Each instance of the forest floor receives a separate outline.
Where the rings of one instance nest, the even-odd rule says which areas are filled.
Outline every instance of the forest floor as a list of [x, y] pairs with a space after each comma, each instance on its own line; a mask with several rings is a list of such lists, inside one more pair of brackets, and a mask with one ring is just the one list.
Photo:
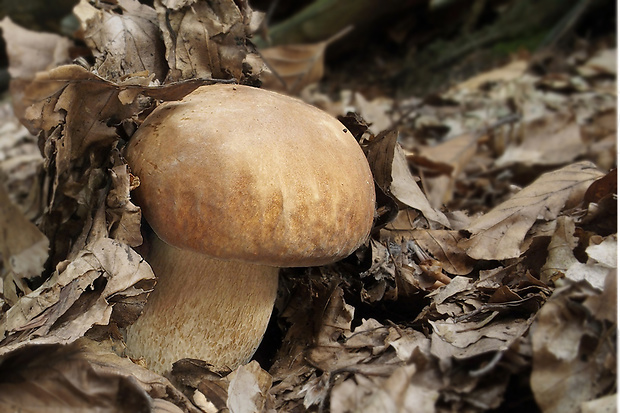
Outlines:
[[[372, 27], [312, 43], [255, 48], [238, 40], [257, 28], [252, 10], [225, 1], [213, 9], [209, 2], [146, 5], [124, 0], [115, 5], [82, 3], [74, 10], [82, 29], [72, 37], [26, 30], [5, 19], [1, 23], [10, 64], [11, 86], [0, 112], [0, 169], [5, 185], [0, 187], [0, 252], [2, 257], [0, 410], [32, 412], [60, 411], [249, 412], [257, 411], [404, 412], [614, 412], [617, 387], [617, 56], [615, 32], [585, 38], [577, 25], [550, 47], [535, 49], [518, 46], [498, 57], [484, 47], [465, 52], [427, 28], [415, 32], [409, 17], [382, 16]], [[292, 94], [338, 118], [360, 143], [375, 179], [377, 202], [374, 226], [368, 241], [349, 257], [329, 266], [281, 269], [278, 300], [263, 342], [250, 363], [226, 372], [195, 360], [181, 359], [165, 377], [146, 369], [141, 361], [124, 356], [124, 329], [135, 321], [156, 277], [140, 255], [143, 223], [130, 194], [137, 184], [121, 155], [123, 147], [158, 102], [180, 99], [199, 86], [228, 79]], [[442, 43], [451, 58], [436, 56]]]

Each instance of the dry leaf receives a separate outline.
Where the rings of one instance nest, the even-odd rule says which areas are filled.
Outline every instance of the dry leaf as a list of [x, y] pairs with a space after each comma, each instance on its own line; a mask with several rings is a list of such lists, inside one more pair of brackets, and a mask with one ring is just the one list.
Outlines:
[[260, 63], [257, 58], [252, 59], [253, 53], [245, 42], [249, 32], [248, 15], [231, 0], [215, 2], [175, 2], [169, 7], [160, 0], [156, 0], [155, 7], [166, 47], [166, 58], [170, 69], [166, 81], [171, 82], [195, 78], [235, 79], [241, 81], [251, 77], [258, 77], [260, 73]]
[[576, 282], [584, 280], [593, 287], [599, 290], [603, 290], [606, 278], [610, 276], [617, 267], [617, 235], [615, 234], [605, 238], [603, 242], [597, 245], [591, 245], [585, 250], [589, 258], [586, 263], [582, 263], [576, 260], [570, 263], [571, 264], [567, 269], [565, 275], [567, 279]]
[[198, 1], [199, 0], [162, 0], [162, 4], [168, 8], [172, 9], [173, 10], [178, 10], [184, 7], [187, 7], [192, 5]]
[[561, 165], [571, 162], [586, 152], [587, 148], [581, 136], [580, 128], [573, 116], [561, 112], [549, 114], [541, 118], [528, 121], [524, 126], [520, 143], [510, 143], [504, 152], [494, 163], [499, 167], [505, 167], [517, 163], [527, 166], [536, 165]]
[[[22, 120], [34, 134], [40, 131], [53, 131], [61, 122], [66, 124], [62, 139], [63, 144], [59, 145], [58, 164], [62, 165], [83, 155], [85, 150], [90, 146], [117, 139], [116, 129], [109, 124], [110, 120], [120, 120], [130, 118], [141, 111], [141, 102], [134, 101], [124, 105], [118, 97], [122, 87], [109, 82], [77, 65], [67, 65], [39, 74], [25, 90], [25, 102], [30, 104]], [[148, 84], [148, 79], [144, 78], [144, 89]], [[60, 167], [60, 173], [64, 172], [64, 168]]]
[[69, 61], [69, 49], [72, 44], [69, 40], [56, 34], [46, 33], [41, 33], [27, 30], [13, 23], [9, 17], [5, 17], [0, 23], [4, 40], [7, 45], [7, 52], [10, 62], [9, 69], [9, 73], [13, 79], [32, 79], [37, 72], [48, 70], [65, 63]]
[[[496, 363], [527, 330], [532, 318], [514, 320], [509, 314], [524, 303], [493, 304], [493, 308], [476, 313], [485, 317], [469, 315], [474, 321], [465, 322], [461, 331], [461, 321], [451, 323], [459, 331], [447, 336], [458, 338], [463, 334], [464, 341], [453, 342], [466, 348], [460, 348], [448, 343], [441, 349], [441, 338], [433, 336], [433, 342], [422, 333], [401, 325], [384, 325], [375, 319], [362, 319], [358, 326], [351, 330], [349, 307], [338, 290], [330, 290], [330, 300], [323, 305], [324, 290], [314, 285], [312, 290], [318, 305], [307, 308], [299, 296], [291, 297], [292, 306], [286, 309], [296, 311], [298, 319], [287, 313], [287, 322], [292, 322], [296, 333], [308, 334], [308, 320], [320, 320], [314, 342], [322, 345], [311, 344], [310, 351], [304, 351], [304, 346], [295, 349], [285, 340], [281, 359], [276, 357], [277, 372], [272, 370], [276, 384], [272, 389], [278, 411], [289, 411], [327, 408], [327, 400], [332, 411], [407, 411], [413, 407], [433, 411], [438, 400], [453, 400], [454, 411], [466, 411], [468, 407], [475, 411], [496, 408], [500, 405], [511, 374]], [[440, 290], [449, 291], [441, 298], [446, 306], [462, 299], [467, 312], [471, 310], [476, 292], [470, 279], [466, 277], [456, 277], [452, 283]], [[431, 354], [431, 348], [439, 354], [444, 362], [440, 371], [438, 358]], [[440, 321], [445, 326], [439, 329], [448, 333], [450, 322]], [[314, 367], [303, 369], [304, 360], [308, 360]], [[455, 354], [464, 356], [463, 361], [453, 359]], [[474, 359], [479, 367], [479, 372], [471, 365]], [[294, 340], [295, 335], [287, 334], [288, 340]], [[473, 360], [467, 354], [477, 355]]]
[[474, 91], [480, 88], [486, 84], [492, 84], [498, 82], [508, 82], [516, 80], [522, 77], [528, 67], [528, 62], [524, 60], [517, 60], [502, 67], [485, 72], [471, 78], [453, 87], [454, 91], [465, 90]]
[[462, 240], [459, 244], [467, 253], [471, 257], [475, 259], [498, 260], [518, 257], [521, 253], [521, 245], [527, 232], [537, 220], [554, 220], [566, 206], [573, 206], [581, 201], [586, 190], [591, 183], [603, 175], [589, 162], [580, 162], [543, 175], [530, 185], [520, 191], [510, 199], [499, 205], [486, 214], [472, 221], [466, 230], [472, 234], [469, 239]]
[[584, 196], [584, 203], [597, 203], [604, 199], [608, 195], [617, 193], [617, 183], [618, 179], [617, 174], [617, 169], [614, 169], [603, 177], [597, 180], [589, 187]]
[[14, 115], [10, 101], [0, 105], [0, 175], [5, 175], [3, 182], [10, 199], [28, 219], [34, 219], [42, 214], [42, 208], [37, 189], [40, 184], [40, 172], [43, 161], [37, 142], [37, 137], [30, 134]]
[[490, 352], [505, 351], [526, 332], [534, 318], [527, 319], [511, 318], [499, 320], [492, 320], [497, 316], [498, 312], [493, 312], [480, 321], [456, 322], [450, 319], [445, 321], [429, 321], [433, 328], [431, 353], [442, 359], [456, 358], [461, 359], [475, 357]]
[[28, 103], [23, 102], [23, 90], [35, 76], [39, 72], [51, 69], [70, 60], [69, 51], [72, 44], [69, 40], [55, 34], [34, 32], [23, 28], [14, 23], [6, 16], [0, 23], [4, 40], [6, 44], [6, 50], [9, 60], [9, 73], [11, 77], [9, 87], [15, 114], [20, 119]]
[[430, 202], [433, 207], [437, 208], [452, 201], [455, 189], [456, 181], [467, 165], [476, 153], [478, 137], [468, 133], [451, 139], [434, 146], [424, 146], [419, 148], [419, 152], [415, 154], [407, 155], [408, 160], [417, 168], [424, 171], [424, 173], [443, 172], [447, 176], [431, 177], [422, 176], [424, 187]]
[[133, 247], [141, 245], [143, 241], [140, 230], [141, 222], [141, 212], [140, 208], [133, 204], [130, 199], [130, 192], [132, 184], [132, 179], [126, 164], [122, 164], [114, 167], [110, 170], [112, 185], [106, 199], [107, 212], [109, 216], [107, 220], [110, 236], [114, 239]]
[[163, 81], [168, 69], [164, 56], [165, 48], [160, 35], [156, 11], [152, 8], [141, 4], [136, 0], [120, 0], [114, 8], [97, 3], [98, 7], [93, 6], [86, 0], [82, 0], [74, 9], [74, 13], [81, 22], [85, 41], [91, 50], [95, 51], [96, 61], [94, 68], [98, 75], [108, 80], [117, 81], [128, 74], [146, 71], [158, 80]]
[[430, 339], [420, 332], [415, 330], [411, 330], [406, 334], [387, 341], [389, 344], [396, 352], [397, 357], [401, 360], [406, 362], [412, 360], [416, 353], [430, 354]]
[[597, 53], [584, 64], [576, 69], [582, 77], [590, 77], [603, 74], [613, 76], [617, 75], [617, 49], [605, 49]]
[[120, 357], [102, 346], [83, 338], [68, 346], [39, 346], [29, 347], [14, 353], [0, 366], [0, 410], [33, 413], [49, 413], [63, 411], [98, 412], [120, 412], [199, 413], [197, 409], [167, 380]]
[[[419, 252], [417, 255], [418, 262], [432, 259], [440, 263], [443, 270], [449, 274], [456, 275], [465, 275], [470, 273], [473, 269], [474, 261], [462, 249], [458, 247], [458, 242], [464, 238], [463, 234], [458, 231], [446, 230], [438, 230], [416, 229], [410, 224], [397, 227], [391, 223], [382, 234], [382, 240], [387, 239], [402, 244], [407, 242], [407, 247], [411, 248], [414, 255], [416, 248], [423, 250], [430, 258], [425, 258]], [[408, 245], [413, 242], [416, 245]]]
[[433, 208], [419, 187], [410, 171], [404, 152], [396, 140], [397, 132], [390, 132], [378, 136], [369, 143], [367, 150], [367, 155], [372, 172], [376, 182], [385, 192], [392, 195], [401, 203], [420, 211], [429, 220], [447, 227], [450, 225], [445, 215]]
[[271, 90], [283, 92], [295, 95], [307, 86], [317, 82], [323, 77], [324, 67], [324, 55], [328, 42], [326, 41], [314, 44], [282, 45], [260, 50], [260, 54], [271, 71], [266, 71], [261, 74], [262, 87]]
[[449, 298], [459, 293], [471, 290], [472, 288], [472, 281], [470, 278], [461, 276], [455, 276], [450, 283], [445, 286], [443, 286], [428, 294], [427, 297], [432, 298], [434, 303], [436, 306], [440, 305]]
[[[578, 413], [582, 403], [609, 393], [615, 389], [616, 349], [613, 340], [609, 340], [606, 333], [601, 334], [600, 329], [606, 327], [590, 316], [580, 304], [584, 296], [596, 297], [599, 295], [586, 285], [575, 284], [557, 292], [543, 307], [539, 313], [532, 332], [533, 368], [531, 379], [531, 387], [537, 402], [543, 413]], [[615, 302], [607, 304], [615, 306]]]
[[201, 360], [193, 359], [181, 359], [173, 364], [173, 368], [170, 375], [172, 381], [186, 394], [191, 396], [194, 403], [203, 411], [208, 413], [221, 411], [226, 408], [228, 393], [229, 382], [228, 377], [222, 377], [231, 373], [229, 369], [216, 370], [213, 366]]
[[[616, 232], [615, 178], [611, 175], [582, 192], [600, 174], [588, 163], [579, 163], [547, 175], [517, 193], [513, 186], [532, 181], [541, 169], [494, 168], [497, 154], [505, 154], [502, 162], [526, 164], [596, 159], [601, 170], [615, 166], [616, 88], [598, 94], [601, 78], [611, 83], [612, 61], [607, 57], [579, 68], [588, 80], [575, 76], [521, 76], [526, 62], [520, 62], [473, 80], [441, 96], [440, 101], [368, 99], [345, 90], [339, 103], [330, 105], [328, 95], [319, 96], [327, 108], [354, 106], [372, 122], [376, 133], [400, 121], [402, 143], [421, 138], [446, 142], [420, 151], [415, 165], [408, 164], [393, 134], [386, 133], [367, 147], [382, 195], [380, 228], [368, 245], [343, 262], [329, 267], [287, 270], [276, 321], [286, 336], [268, 374], [254, 362], [224, 378], [198, 375], [181, 383], [196, 405], [208, 412], [229, 408], [232, 412], [269, 410], [300, 411], [501, 411], [502, 397], [514, 397], [513, 389], [531, 370], [527, 331], [539, 334], [534, 341], [533, 392], [544, 411], [570, 411], [574, 405], [585, 410], [611, 406], [607, 399], [585, 402], [615, 391], [615, 266]], [[112, 83], [84, 69], [64, 67], [39, 75], [29, 91], [27, 121], [40, 140], [45, 157], [46, 182], [38, 183], [46, 212], [38, 222], [56, 251], [52, 261], [57, 270], [43, 285], [19, 299], [2, 319], [4, 363], [0, 368], [0, 397], [29, 397], [20, 404], [41, 410], [74, 401], [85, 410], [95, 404], [115, 410], [170, 412], [198, 410], [165, 380], [107, 352], [81, 350], [75, 345], [42, 347], [37, 344], [70, 342], [84, 334], [112, 330], [88, 327], [98, 323], [129, 324], [152, 285], [152, 273], [129, 246], [141, 243], [139, 210], [130, 202], [129, 188], [135, 185], [116, 147], [120, 138], [128, 138], [156, 99], [177, 99], [203, 81], [191, 78], [217, 76], [253, 82], [263, 65], [246, 40], [251, 21], [247, 1], [199, 2], [195, 0], [158, 0], [156, 21], [165, 40], [166, 54], [151, 45], [157, 42], [153, 9], [130, 0], [78, 5], [100, 76], [122, 79]], [[317, 75], [324, 49], [308, 47], [313, 53], [296, 61], [297, 88]], [[567, 273], [554, 297], [562, 310], [542, 315], [535, 330], [529, 324], [552, 290], [538, 279], [550, 280]], [[136, 55], [151, 66], [172, 67], [166, 86], [153, 86]], [[31, 35], [10, 42], [27, 47], [29, 58], [37, 57]], [[558, 217], [561, 211], [584, 200], [587, 212]], [[571, 94], [549, 93], [537, 87], [571, 87]], [[434, 277], [461, 273], [439, 289]], [[423, 192], [409, 169], [413, 165], [420, 170]], [[450, 220], [436, 209], [450, 201]], [[482, 214], [509, 194], [515, 195], [491, 212]], [[51, 401], [37, 393], [68, 395]], [[49, 52], [39, 65], [55, 61]]]
[[228, 395], [227, 406], [231, 413], [244, 413], [267, 412], [268, 391], [272, 385], [272, 378], [266, 371], [262, 370], [256, 361], [251, 361], [250, 363], [239, 367], [226, 378], [231, 381], [228, 388]]
[[613, 413], [617, 411], [617, 394], [613, 394], [607, 396], [596, 399], [591, 401], [583, 402], [580, 406], [580, 413]]
[[[70, 262], [61, 263], [55, 273], [37, 289], [19, 299], [0, 319], [0, 331], [5, 338], [0, 343], [0, 356], [6, 355], [15, 350], [32, 344], [68, 344], [83, 336], [93, 325], [108, 325], [113, 308], [110, 302], [113, 299], [119, 301], [126, 294], [132, 298], [136, 293], [136, 289], [152, 288], [154, 276], [149, 266], [137, 253], [127, 246], [107, 238], [98, 238], [79, 253], [77, 257]], [[145, 281], [151, 283], [140, 288], [135, 285]]]
[[[29, 105], [22, 119], [34, 134], [42, 130], [46, 138], [43, 150], [46, 159], [44, 166], [49, 180], [43, 190], [50, 191], [45, 199], [48, 209], [39, 226], [51, 241], [52, 265], [67, 257], [71, 248], [74, 254], [84, 246], [95, 219], [94, 213], [105, 203], [106, 193], [104, 182], [120, 172], [122, 162], [114, 152], [119, 139], [119, 124], [133, 120], [144, 110], [151, 106], [152, 100], [146, 97], [161, 99], [178, 99], [206, 82], [199, 80], [181, 82], [165, 86], [149, 86], [150, 80], [143, 75], [129, 76], [119, 83], [110, 82], [76, 65], [68, 65], [38, 74], [34, 80], [25, 90], [25, 102]], [[105, 213], [109, 215], [109, 227], [104, 226], [100, 233], [129, 243], [134, 246], [140, 244], [139, 221], [139, 210], [127, 200], [128, 194], [129, 177], [125, 171], [120, 178], [110, 184], [114, 186], [123, 184], [121, 188], [114, 188], [108, 204], [108, 211], [102, 211], [101, 221], [105, 221]], [[57, 220], [58, 215], [74, 217], [70, 220]]]
[[438, 392], [422, 386], [411, 385], [410, 381], [416, 372], [416, 365], [401, 366], [393, 372], [384, 382], [379, 384], [360, 375], [355, 376], [334, 386], [330, 399], [330, 412], [335, 413], [356, 412], [391, 413], [435, 413], [435, 404], [439, 396]]
[[564, 276], [568, 268], [578, 261], [573, 252], [577, 244], [578, 239], [574, 236], [575, 230], [575, 223], [571, 218], [562, 216], [557, 219], [557, 226], [548, 247], [548, 255], [545, 264], [541, 269], [541, 273], [540, 278], [542, 282], [548, 283], [555, 281]]
[[7, 272], [3, 274], [4, 288], [3, 294], [9, 305], [13, 305], [20, 295], [32, 292], [26, 282], [42, 274], [48, 255], [49, 241], [34, 224], [29, 221], [23, 214], [11, 201], [3, 185], [0, 185], [0, 254]]
[[372, 281], [365, 285], [361, 293], [363, 300], [367, 302], [372, 303], [379, 301], [385, 298], [388, 285], [394, 284], [398, 272], [390, 251], [384, 244], [371, 238], [370, 243], [370, 253], [371, 263], [370, 268], [360, 274], [361, 279], [371, 279]]
[[462, 249], [458, 248], [458, 243], [462, 238], [462, 234], [456, 231], [442, 230], [428, 230], [420, 229], [412, 231], [411, 236], [424, 250], [441, 263], [442, 267], [447, 273], [455, 275], [464, 275], [469, 274], [472, 270], [474, 265], [474, 261], [466, 255]]
[[355, 108], [356, 112], [360, 114], [365, 121], [369, 123], [369, 129], [373, 134], [377, 135], [388, 130], [389, 128], [393, 128], [394, 122], [392, 118], [392, 113], [394, 105], [393, 99], [386, 97], [377, 97], [369, 101], [360, 93], [354, 93], [352, 104]]
[[339, 39], [350, 31], [351, 27], [347, 27], [324, 41], [310, 44], [287, 44], [261, 49], [260, 56], [270, 70], [262, 72], [260, 79], [264, 88], [294, 95], [298, 95], [306, 87], [319, 81], [324, 75], [324, 61], [326, 48], [332, 43]]
[[327, 345], [338, 340], [351, 330], [351, 323], [355, 309], [354, 307], [346, 303], [344, 299], [344, 293], [342, 289], [338, 287], [333, 290], [324, 307], [323, 320], [317, 334], [317, 345]]
[[597, 319], [601, 321], [607, 321], [615, 324], [617, 321], [617, 269], [609, 271], [605, 278], [605, 284], [602, 293], [599, 295], [591, 295], [583, 303], [584, 307]]
[[[34, 134], [42, 132], [45, 139], [43, 149], [46, 180], [42, 188], [47, 209], [38, 227], [50, 238], [52, 268], [60, 261], [83, 248], [95, 220], [95, 214], [105, 202], [105, 187], [103, 183], [109, 176], [109, 168], [114, 167], [112, 152], [119, 140], [118, 124], [125, 119], [131, 119], [147, 107], [151, 102], [139, 99], [123, 103], [119, 96], [124, 88], [139, 88], [143, 91], [147, 86], [137, 86], [135, 78], [128, 79], [129, 85], [124, 86], [109, 82], [77, 65], [60, 66], [48, 72], [40, 72], [26, 88], [24, 102], [29, 105], [23, 114], [22, 120]], [[101, 211], [104, 215], [98, 219], [103, 225], [103, 230], [99, 230], [102, 236], [107, 236], [105, 226], [105, 212]], [[139, 77], [145, 85], [149, 83], [147, 78]], [[58, 219], [58, 215], [73, 218], [69, 219]]]

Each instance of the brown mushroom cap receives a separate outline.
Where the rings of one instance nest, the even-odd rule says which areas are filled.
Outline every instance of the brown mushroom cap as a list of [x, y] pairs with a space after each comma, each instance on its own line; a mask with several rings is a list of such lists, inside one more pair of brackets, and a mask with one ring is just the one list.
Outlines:
[[375, 196], [373, 179], [366, 159], [355, 139], [340, 122], [323, 112], [294, 98], [256, 88], [236, 85], [213, 85], [199, 88], [180, 101], [164, 103], [149, 116], [130, 141], [126, 155], [133, 172], [141, 178], [141, 186], [134, 192], [147, 220], [161, 239], [174, 246], [192, 250], [220, 259], [237, 260], [278, 267], [323, 265], [349, 255], [367, 238], [373, 222]]

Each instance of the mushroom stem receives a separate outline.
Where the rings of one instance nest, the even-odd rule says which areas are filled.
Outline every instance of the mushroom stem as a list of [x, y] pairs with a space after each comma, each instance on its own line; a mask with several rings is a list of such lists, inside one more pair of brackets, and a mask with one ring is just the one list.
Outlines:
[[249, 361], [260, 343], [265, 332], [277, 293], [278, 277], [278, 268], [233, 261], [218, 260], [196, 252], [175, 248], [154, 235], [147, 259], [158, 279], [158, 283], [149, 298], [142, 315], [127, 331], [127, 352], [130, 357], [143, 357], [149, 369], [162, 374], [170, 370], [173, 363], [182, 358], [194, 358], [204, 360], [218, 368], [227, 367], [232, 369]]

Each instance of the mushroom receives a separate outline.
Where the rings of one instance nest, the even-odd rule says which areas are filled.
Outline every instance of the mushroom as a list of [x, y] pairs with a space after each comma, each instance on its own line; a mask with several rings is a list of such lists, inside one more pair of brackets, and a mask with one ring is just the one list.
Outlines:
[[162, 373], [170, 370], [172, 363], [182, 358], [202, 359], [218, 368], [234, 368], [250, 360], [261, 341], [271, 315], [277, 291], [279, 267], [323, 266], [348, 256], [367, 239], [373, 222], [375, 201], [374, 183], [367, 160], [355, 139], [341, 123], [326, 113], [297, 99], [261, 89], [245, 86], [220, 84], [200, 87], [180, 101], [163, 103], [152, 112], [138, 129], [127, 146], [126, 157], [133, 174], [139, 176], [140, 186], [132, 193], [155, 234], [146, 258], [159, 280], [137, 322], [128, 328], [126, 342], [128, 356], [144, 358], [149, 369]]

